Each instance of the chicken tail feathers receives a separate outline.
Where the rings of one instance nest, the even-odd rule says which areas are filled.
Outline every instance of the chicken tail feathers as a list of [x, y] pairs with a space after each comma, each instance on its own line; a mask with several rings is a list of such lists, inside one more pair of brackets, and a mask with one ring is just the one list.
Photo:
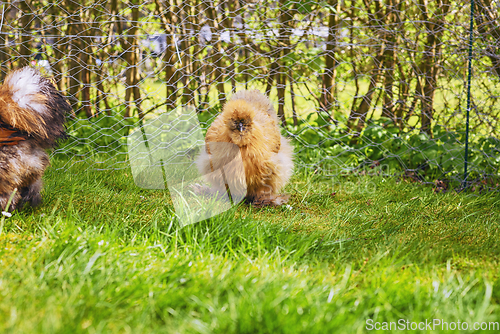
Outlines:
[[52, 147], [56, 145], [57, 140], [66, 138], [66, 134], [64, 124], [67, 114], [71, 111], [71, 107], [67, 100], [54, 86], [49, 79], [41, 75], [39, 71], [30, 67], [24, 67], [9, 74], [0, 88], [0, 123], [25, 133], [39, 142], [39, 144], [45, 147]]

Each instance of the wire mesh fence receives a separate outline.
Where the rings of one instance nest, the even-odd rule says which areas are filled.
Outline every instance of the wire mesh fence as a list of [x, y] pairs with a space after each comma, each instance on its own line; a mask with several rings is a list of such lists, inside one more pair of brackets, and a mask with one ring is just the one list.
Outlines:
[[0, 60], [0, 77], [23, 65], [37, 66], [53, 77], [56, 85], [70, 99], [74, 112], [68, 123], [70, 138], [52, 154], [64, 160], [63, 169], [85, 160], [97, 169], [126, 168], [128, 160], [126, 146], [127, 136], [144, 121], [181, 106], [195, 107], [202, 127], [207, 127], [225, 102], [234, 92], [243, 89], [258, 89], [271, 97], [282, 123], [284, 133], [293, 139], [297, 166], [331, 175], [371, 172], [400, 175], [423, 182], [437, 182], [445, 189], [459, 184], [464, 172], [467, 96], [467, 71], [470, 18], [474, 21], [470, 104], [469, 183], [474, 187], [494, 187], [498, 185], [500, 161], [500, 143], [497, 127], [499, 119], [500, 38], [499, 1], [475, 0], [473, 15], [470, 1], [389, 0], [315, 1], [302, 0], [252, 1], [157, 0], [153, 1], [23, 1], [1, 1]]

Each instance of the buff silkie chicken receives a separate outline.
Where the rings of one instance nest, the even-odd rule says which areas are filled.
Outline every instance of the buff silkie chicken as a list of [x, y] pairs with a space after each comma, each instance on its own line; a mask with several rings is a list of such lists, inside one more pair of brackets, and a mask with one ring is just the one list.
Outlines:
[[46, 168], [49, 164], [49, 157], [45, 149], [55, 147], [59, 139], [67, 137], [64, 126], [66, 114], [72, 110], [65, 97], [61, 95], [49, 80], [41, 75], [39, 71], [29, 66], [9, 73], [0, 87], [0, 209], [4, 211], [10, 199], [9, 211], [21, 208], [25, 202], [35, 206], [41, 202], [42, 177]]
[[[202, 151], [197, 161], [197, 165], [200, 172], [211, 185], [211, 192], [219, 192], [231, 187], [231, 194], [234, 198], [235, 192], [246, 192], [242, 196], [251, 204], [258, 207], [269, 205], [280, 205], [288, 202], [288, 196], [279, 193], [289, 180], [293, 171], [293, 150], [288, 140], [280, 134], [278, 118], [270, 100], [258, 90], [243, 90], [235, 93], [232, 97], [224, 106], [222, 111], [208, 129], [205, 140], [206, 149]], [[213, 173], [223, 167], [224, 174]], [[235, 156], [241, 157], [242, 164], [236, 162]]]

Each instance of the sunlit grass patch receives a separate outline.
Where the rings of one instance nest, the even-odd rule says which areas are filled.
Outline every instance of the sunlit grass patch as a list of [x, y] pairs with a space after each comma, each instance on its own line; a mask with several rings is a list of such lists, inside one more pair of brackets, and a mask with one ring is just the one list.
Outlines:
[[[364, 176], [327, 178], [298, 171], [285, 191], [292, 195], [288, 206], [258, 209], [242, 204], [206, 221], [181, 228], [174, 217], [168, 191], [141, 189], [135, 186], [129, 170], [97, 171], [76, 165], [63, 173], [57, 170], [59, 161], [55, 160], [45, 176], [44, 203], [37, 209], [27, 209], [6, 220], [0, 240], [0, 331], [22, 333], [292, 333], [364, 332], [367, 319], [382, 321], [440, 319], [451, 321], [498, 321], [499, 288], [499, 194], [448, 193], [436, 194], [429, 187], [390, 178]], [[366, 183], [374, 183], [369, 192]]]

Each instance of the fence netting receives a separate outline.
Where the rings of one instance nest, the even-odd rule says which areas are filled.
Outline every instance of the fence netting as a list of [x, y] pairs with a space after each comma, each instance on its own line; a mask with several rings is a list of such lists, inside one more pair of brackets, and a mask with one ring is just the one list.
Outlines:
[[[126, 146], [127, 136], [144, 122], [179, 107], [195, 107], [201, 126], [206, 129], [229, 97], [239, 89], [258, 89], [270, 96], [282, 122], [284, 134], [293, 139], [297, 166], [329, 175], [377, 172], [428, 182], [444, 184], [448, 187], [460, 184], [464, 170], [468, 64], [471, 5], [470, 1], [384, 0], [338, 0], [216, 1], [192, 0], [22, 1], [0, 1], [1, 20], [0, 41], [0, 77], [21, 66], [36, 66], [53, 78], [56, 85], [70, 99], [74, 112], [68, 119], [69, 139], [52, 154], [65, 162], [58, 167], [66, 169], [80, 162], [86, 162], [96, 169], [126, 168], [128, 159]], [[500, 163], [500, 142], [498, 133], [500, 85], [500, 1], [474, 0], [469, 151], [469, 184], [475, 187], [497, 187]]]

